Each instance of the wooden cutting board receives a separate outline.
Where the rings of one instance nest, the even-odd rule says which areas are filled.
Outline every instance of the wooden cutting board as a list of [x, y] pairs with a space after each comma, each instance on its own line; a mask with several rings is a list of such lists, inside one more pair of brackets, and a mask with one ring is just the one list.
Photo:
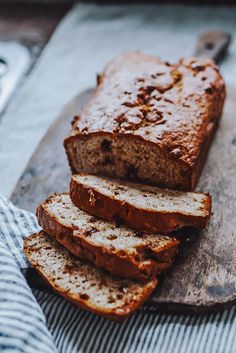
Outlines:
[[[229, 87], [227, 100], [223, 117], [198, 186], [198, 190], [210, 192], [213, 198], [213, 216], [207, 229], [200, 233], [189, 229], [184, 236], [184, 245], [180, 254], [177, 259], [174, 267], [160, 280], [160, 284], [148, 305], [165, 311], [184, 312], [193, 312], [197, 313], [222, 309], [236, 301], [236, 117], [236, 88]], [[67, 191], [70, 177], [70, 172], [63, 146], [63, 139], [69, 132], [71, 119], [78, 112], [91, 96], [93, 90], [88, 90], [75, 97], [65, 108], [39, 145], [14, 191], [11, 199], [18, 206], [33, 212], [37, 205], [51, 193]]]

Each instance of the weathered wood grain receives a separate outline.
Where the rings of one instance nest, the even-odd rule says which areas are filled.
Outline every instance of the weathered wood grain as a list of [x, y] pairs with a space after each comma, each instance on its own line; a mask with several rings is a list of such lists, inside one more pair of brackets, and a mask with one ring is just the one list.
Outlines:
[[[229, 90], [224, 115], [212, 147], [198, 186], [199, 190], [210, 192], [213, 198], [213, 216], [207, 229], [199, 234], [189, 229], [183, 237], [185, 245], [173, 268], [161, 279], [160, 284], [149, 303], [153, 307], [166, 311], [198, 313], [202, 312], [222, 309], [236, 301], [236, 126], [235, 122], [236, 104], [235, 98], [236, 90], [231, 87]], [[64, 191], [68, 190], [68, 185], [70, 177], [70, 172], [63, 147], [63, 138], [68, 134], [71, 120], [74, 114], [78, 112], [91, 95], [91, 91], [87, 91], [76, 97], [65, 108], [61, 115], [45, 136], [31, 160], [25, 172], [19, 182], [12, 196], [13, 202], [20, 207], [34, 211], [37, 205], [51, 193]]]

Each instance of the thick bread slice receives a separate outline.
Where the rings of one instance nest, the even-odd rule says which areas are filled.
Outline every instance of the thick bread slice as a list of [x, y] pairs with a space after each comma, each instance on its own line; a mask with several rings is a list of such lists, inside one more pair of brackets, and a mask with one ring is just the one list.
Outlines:
[[68, 194], [51, 195], [44, 203], [37, 208], [36, 214], [40, 225], [46, 233], [54, 237], [71, 252], [75, 255], [89, 260], [98, 266], [106, 269], [112, 273], [129, 278], [145, 280], [150, 277], [154, 277], [163, 270], [167, 269], [172, 263], [178, 248], [179, 243], [176, 239], [166, 236], [147, 234], [143, 232], [136, 232], [130, 229], [123, 227], [117, 227], [114, 223], [105, 221], [88, 214], [73, 205]]
[[42, 232], [27, 237], [24, 242], [24, 252], [30, 263], [56, 291], [70, 301], [82, 308], [114, 320], [122, 320], [126, 318], [140, 306], [151, 294], [158, 281], [154, 278], [145, 283], [141, 283], [109, 275], [108, 273], [88, 263], [81, 261], [70, 253], [55, 240]]
[[199, 58], [184, 58], [173, 64], [161, 60], [157, 57], [138, 52], [129, 52], [121, 55], [111, 61], [106, 67], [99, 79], [95, 93], [89, 102], [74, 120], [72, 125], [73, 129], [71, 135], [65, 139], [64, 144], [70, 165], [73, 173], [83, 172], [92, 174], [108, 176], [120, 179], [130, 179], [169, 188], [189, 191], [194, 189], [205, 161], [222, 112], [225, 96], [225, 85], [218, 68], [212, 60]]
[[144, 231], [169, 233], [180, 228], [188, 226], [203, 229], [206, 225], [211, 213], [211, 198], [208, 194], [200, 193], [176, 191], [127, 182], [100, 177], [87, 174], [72, 175], [70, 186], [70, 196], [73, 203], [81, 209], [89, 213], [110, 221], [118, 220], [123, 223], [133, 228]]

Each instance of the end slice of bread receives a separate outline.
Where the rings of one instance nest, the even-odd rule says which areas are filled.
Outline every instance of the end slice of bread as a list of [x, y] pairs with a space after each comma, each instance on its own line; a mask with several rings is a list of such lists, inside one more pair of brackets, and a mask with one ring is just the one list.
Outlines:
[[81, 209], [89, 213], [110, 221], [117, 220], [135, 229], [151, 232], [158, 232], [169, 233], [175, 230], [185, 227], [192, 227], [202, 229], [206, 226], [211, 214], [211, 196], [204, 193], [175, 191], [167, 189], [162, 189], [157, 187], [111, 179], [88, 174], [78, 174], [72, 176], [70, 186], [70, 197], [74, 204]]
[[104, 271], [95, 267], [89, 263], [83, 262], [71, 254], [54, 239], [43, 232], [40, 232], [27, 237], [24, 242], [24, 252], [32, 267], [34, 267], [53, 288], [57, 292], [73, 303], [85, 309], [113, 320], [119, 321], [125, 319], [141, 305], [152, 293], [157, 283], [155, 278], [145, 283], [141, 283], [109, 275]]
[[46, 233], [54, 237], [71, 252], [75, 255], [89, 260], [97, 266], [104, 268], [113, 273], [122, 276], [146, 281], [149, 278], [154, 277], [162, 271], [168, 268], [172, 264], [178, 249], [179, 241], [173, 238], [167, 236], [137, 232], [131, 229], [123, 227], [117, 227], [115, 223], [102, 220], [86, 213], [75, 206], [70, 199], [69, 194], [62, 194], [58, 195], [52, 195], [38, 207], [36, 213], [40, 225]]

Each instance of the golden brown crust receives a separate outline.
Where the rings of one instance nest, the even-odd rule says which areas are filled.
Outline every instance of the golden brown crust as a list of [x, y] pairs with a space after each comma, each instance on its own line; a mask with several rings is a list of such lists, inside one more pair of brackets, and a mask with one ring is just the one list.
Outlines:
[[[101, 193], [94, 188], [88, 188], [72, 176], [70, 184], [70, 196], [73, 203], [78, 207], [88, 213], [110, 221], [115, 221], [116, 219], [122, 223], [134, 229], [146, 231], [152, 233], [156, 233], [160, 232], [168, 234], [175, 230], [185, 227], [194, 227], [200, 229], [204, 229], [211, 215], [211, 196], [206, 193], [207, 197], [205, 200], [204, 209], [209, 210], [208, 216], [195, 216], [172, 211], [171, 213], [162, 211], [158, 212], [148, 209], [140, 209], [127, 202], [118, 200], [105, 195]], [[91, 194], [93, 194], [93, 198], [95, 202], [91, 202]]]
[[[94, 307], [88, 305], [86, 301], [82, 301], [80, 298], [76, 299], [70, 297], [65, 293], [61, 292], [58, 290], [54, 288], [58, 293], [73, 304], [85, 310], [87, 310], [95, 314], [118, 323], [128, 319], [129, 316], [135, 311], [148, 299], [155, 288], [157, 284], [157, 283], [152, 287], [148, 288], [144, 297], [142, 301], [141, 301], [135, 305], [130, 306], [126, 311], [124, 310], [121, 312], [105, 312], [107, 311], [102, 312]], [[45, 277], [43, 279], [47, 280]], [[40, 272], [39, 269], [38, 272]]]
[[[184, 190], [193, 190], [196, 184], [221, 115], [225, 96], [225, 86], [217, 66], [210, 59], [198, 59], [194, 58], [184, 59], [173, 65], [162, 62], [160, 59], [137, 52], [123, 54], [108, 64], [99, 82], [95, 95], [74, 122], [71, 136], [65, 139], [65, 146], [70, 164], [73, 171], [79, 172], [73, 157], [73, 152], [70, 147], [73, 140], [93, 137], [95, 133], [105, 136], [110, 135], [114, 140], [123, 136], [137, 140], [139, 137], [146, 146], [155, 145], [158, 151], [162, 153], [164, 158], [168, 163], [175, 162], [179, 165], [180, 171], [178, 184], [166, 171], [166, 178], [150, 177], [154, 166], [150, 166], [146, 177], [150, 182]], [[112, 154], [116, 155], [120, 152], [115, 150]], [[145, 180], [142, 174], [141, 179]]]
[[[28, 243], [31, 237], [32, 238], [39, 234], [36, 233], [24, 239], [24, 246], [23, 250], [31, 265], [42, 277], [45, 281], [49, 283], [53, 289], [66, 299], [75, 305], [81, 308], [89, 311], [93, 313], [106, 318], [112, 320], [116, 322], [121, 322], [128, 318], [132, 313], [136, 310], [148, 299], [155, 288], [157, 284], [157, 279], [153, 278], [145, 287], [145, 291], [142, 296], [142, 299], [138, 301], [134, 301], [127, 306], [121, 309], [117, 310], [112, 309], [108, 310], [105, 307], [102, 311], [95, 306], [90, 302], [82, 298], [78, 295], [74, 295], [70, 293], [63, 288], [55, 285], [54, 278], [47, 277], [42, 269], [36, 262], [31, 259], [30, 253], [32, 250]], [[42, 237], [42, 241], [46, 234], [42, 231], [39, 233]]]
[[163, 246], [163, 249], [158, 249], [158, 253], [153, 251], [151, 258], [140, 260], [134, 258], [133, 254], [128, 254], [121, 250], [119, 251], [110, 247], [106, 247], [101, 245], [96, 245], [90, 241], [88, 237], [76, 227], [65, 226], [59, 222], [60, 221], [47, 211], [47, 203], [51, 201], [53, 195], [37, 208], [36, 214], [39, 224], [43, 229], [47, 233], [51, 236], [56, 238], [59, 243], [60, 243], [72, 253], [76, 256], [87, 259], [99, 267], [107, 269], [110, 272], [120, 276], [145, 281], [149, 278], [156, 277], [157, 275], [171, 266], [178, 251], [179, 241], [174, 238], [170, 238], [169, 242]]

